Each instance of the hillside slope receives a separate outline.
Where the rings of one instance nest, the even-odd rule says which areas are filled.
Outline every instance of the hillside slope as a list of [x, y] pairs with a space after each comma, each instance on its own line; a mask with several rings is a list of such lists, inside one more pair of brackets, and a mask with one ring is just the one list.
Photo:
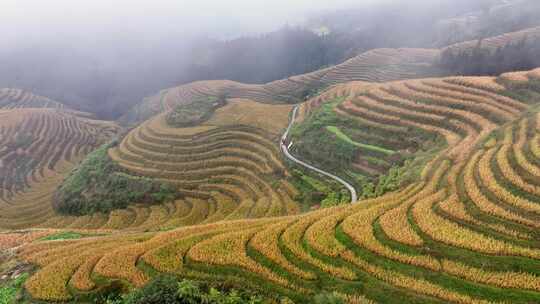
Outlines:
[[[175, 127], [168, 123], [174, 111], [161, 114], [128, 132], [117, 141], [105, 145], [119, 130], [114, 123], [95, 121], [79, 116], [78, 112], [47, 109], [23, 109], [5, 110], [1, 112], [6, 118], [0, 128], [3, 149], [2, 194], [0, 229], [56, 228], [114, 230], [157, 230], [227, 220], [296, 214], [338, 190], [339, 186], [301, 175], [303, 184], [318, 196], [303, 198], [293, 181], [298, 178], [286, 168], [279, 151], [278, 141], [289, 120], [290, 105], [273, 105], [260, 103], [245, 99], [229, 99], [221, 107], [212, 110], [212, 114], [193, 126]], [[166, 195], [159, 203], [147, 198]], [[163, 193], [160, 183], [164, 186], [173, 186]], [[39, 134], [29, 130], [41, 129]], [[340, 200], [339, 194], [334, 200]]]
[[[80, 121], [61, 123], [64, 114], [46, 110], [34, 109], [3, 111], [3, 114], [21, 118], [8, 124], [8, 119], [0, 130], [6, 130], [1, 138], [18, 139], [29, 127], [38, 127], [34, 123], [51, 124], [39, 142], [33, 139], [27, 139], [28, 145], [9, 149], [11, 142], [6, 142], [6, 155], [4, 165], [8, 170], [2, 171], [6, 201], [0, 208], [2, 220], [0, 227], [8, 229], [29, 228], [118, 229], [168, 229], [182, 226], [226, 220], [297, 214], [300, 210], [295, 200], [299, 193], [289, 181], [290, 177], [279, 153], [277, 142], [283, 129], [287, 126], [290, 105], [268, 105], [241, 99], [234, 99], [218, 110], [205, 122], [194, 127], [176, 128], [168, 125], [166, 114], [159, 115], [129, 132], [117, 146], [107, 150], [102, 157], [109, 158], [116, 168], [108, 174], [138, 179], [143, 177], [173, 185], [179, 194], [178, 199], [161, 204], [147, 204], [137, 201], [131, 201], [130, 206], [108, 212], [91, 212], [87, 214], [62, 214], [52, 208], [57, 188], [66, 184], [65, 178], [75, 175], [71, 187], [81, 187], [82, 171], [76, 170], [70, 173], [74, 162], [111, 138], [109, 133], [102, 134], [85, 129], [86, 125], [79, 125]], [[42, 156], [43, 160], [24, 171], [17, 165], [22, 159], [23, 154], [32, 157]], [[67, 142], [65, 149], [42, 150], [56, 142]], [[45, 113], [59, 120], [57, 129], [43, 117]], [[100, 195], [89, 188], [82, 191], [85, 197]], [[71, 195], [64, 204], [79, 204]], [[126, 190], [114, 187], [107, 190], [117, 192]], [[66, 210], [74, 210], [80, 206], [67, 206]], [[57, 163], [67, 163], [62, 171]], [[110, 131], [103, 123], [101, 132]], [[80, 147], [76, 145], [81, 141], [87, 145]], [[96, 166], [89, 172], [102, 170]], [[268, 118], [263, 120], [258, 118], [264, 115]]]
[[396, 132], [406, 139], [407, 130], [420, 129], [444, 138], [445, 148], [427, 163], [416, 181], [396, 192], [352, 205], [326, 209], [300, 215], [193, 226], [165, 232], [118, 235], [59, 242], [38, 242], [19, 249], [19, 258], [41, 267], [26, 284], [26, 289], [34, 298], [54, 301], [70, 299], [80, 291], [94, 290], [98, 284], [93, 278], [121, 279], [139, 288], [151, 279], [154, 270], [194, 278], [241, 284], [269, 296], [284, 295], [299, 303], [311, 303], [313, 294], [327, 290], [355, 296], [362, 295], [381, 303], [535, 303], [540, 301], [540, 248], [537, 241], [540, 224], [540, 174], [540, 118], [538, 104], [540, 93], [540, 78], [536, 70], [497, 78], [475, 77], [416, 80], [358, 86], [353, 83], [332, 89], [311, 102], [314, 107], [341, 96], [343, 101], [333, 109], [340, 115], [347, 115], [376, 130]]
[[76, 115], [76, 112], [45, 108], [21, 108], [23, 109], [0, 110], [0, 209], [1, 227], [6, 228], [17, 226], [27, 227], [30, 222], [41, 223], [49, 217], [51, 209], [51, 202], [44, 199], [41, 191], [47, 191], [52, 192], [61, 181], [62, 175], [97, 147], [110, 140], [119, 131], [119, 127], [114, 123], [94, 120]]
[[493, 52], [499, 47], [509, 44], [517, 44], [525, 39], [532, 41], [540, 40], [540, 27], [536, 27], [484, 39], [480, 41], [476, 40], [454, 44], [440, 49], [374, 49], [361, 54], [341, 64], [307, 74], [295, 76], [261, 85], [244, 84], [231, 81], [200, 81], [161, 91], [156, 95], [147, 98], [119, 119], [122, 124], [137, 124], [159, 113], [171, 110], [177, 105], [210, 96], [225, 96], [229, 98], [246, 98], [265, 103], [298, 103], [313, 95], [318, 91], [333, 85], [354, 81], [381, 82], [419, 78], [444, 76], [445, 72], [438, 68], [436, 64], [442, 53], [449, 50], [456, 53], [471, 51], [477, 46]]
[[227, 219], [272, 216], [298, 213], [298, 207], [294, 201], [297, 191], [286, 180], [288, 174], [281, 158], [277, 142], [282, 131], [286, 126], [291, 105], [269, 105], [242, 99], [230, 99], [225, 106], [216, 110], [209, 120], [195, 127], [175, 128], [167, 124], [166, 115], [161, 114], [149, 120], [129, 133], [118, 147], [109, 151], [111, 158], [127, 171], [140, 175], [167, 181], [177, 186], [186, 199], [191, 200], [196, 199], [199, 206], [208, 204], [209, 211], [204, 214], [201, 220], [212, 221]]
[[159, 113], [173, 109], [177, 105], [210, 96], [225, 96], [229, 98], [245, 98], [264, 103], [297, 103], [303, 101], [305, 97], [314, 94], [320, 89], [331, 85], [355, 80], [376, 81], [386, 81], [433, 76], [441, 73], [432, 67], [439, 50], [409, 49], [377, 49], [362, 54], [339, 65], [307, 74], [295, 76], [261, 85], [251, 85], [230, 81], [200, 81], [165, 90], [154, 96], [148, 98], [118, 120], [123, 124], [134, 124], [145, 120]]
[[530, 41], [537, 41], [540, 37], [540, 26], [513, 32], [507, 33], [484, 39], [480, 40], [474, 40], [450, 45], [441, 49], [443, 51], [449, 50], [455, 53], [464, 52], [471, 52], [474, 48], [479, 47], [492, 51], [495, 51], [497, 48], [502, 47], [508, 44], [517, 44], [525, 40]]
[[[392, 82], [381, 84], [354, 82], [335, 86], [317, 97], [310, 99], [300, 107], [296, 129], [292, 131], [293, 152], [311, 163], [324, 168], [356, 185], [361, 197], [368, 198], [394, 189], [401, 184], [405, 184], [417, 179], [419, 171], [432, 156], [440, 152], [450, 140], [444, 134], [432, 131], [445, 127], [461, 135], [476, 134], [481, 131], [481, 124], [500, 124], [509, 120], [523, 109], [524, 105], [512, 103], [508, 96], [516, 97], [520, 100], [535, 98], [536, 95], [522, 97], [506, 93], [504, 84], [514, 88], [512, 84], [529, 83], [528, 75], [537, 75], [538, 69], [531, 72], [510, 73], [504, 74], [498, 79], [487, 77], [453, 77], [442, 79], [423, 79]], [[537, 85], [537, 81], [531, 81], [531, 88]]]
[[7, 88], [0, 88], [0, 109], [29, 108], [52, 108], [61, 109], [66, 107], [63, 104], [46, 97], [36, 95], [28, 91], [23, 90], [19, 89]]
[[[483, 10], [471, 11], [464, 14], [439, 20], [435, 23], [436, 33], [436, 40], [435, 45], [441, 46], [469, 40], [474, 40], [483, 37], [497, 35], [502, 33], [518, 31], [528, 27], [538, 26], [539, 24], [537, 16], [540, 6], [538, 2], [534, 0], [505, 0], [503, 1], [493, 1], [495, 5], [488, 7], [484, 7]], [[484, 2], [484, 6], [488, 3]]]

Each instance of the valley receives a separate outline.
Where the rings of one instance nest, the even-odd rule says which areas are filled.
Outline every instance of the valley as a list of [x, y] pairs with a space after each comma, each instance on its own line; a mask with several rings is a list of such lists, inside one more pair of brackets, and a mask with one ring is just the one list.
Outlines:
[[0, 290], [21, 303], [126, 303], [120, 294], [132, 294], [168, 278], [179, 287], [191, 280], [214, 293], [241, 290], [240, 298], [255, 295], [269, 303], [313, 303], [326, 294], [344, 303], [540, 303], [540, 68], [491, 76], [453, 76], [438, 65], [443, 53], [495, 52], [505, 45], [540, 39], [540, 28], [536, 27], [475, 41], [463, 42], [438, 49], [390, 48], [370, 50], [336, 66], [264, 84], [245, 84], [228, 80], [199, 81], [162, 90], [127, 111], [118, 121], [99, 120], [93, 114], [72, 109], [59, 102], [21, 89], [0, 89], [0, 274]]

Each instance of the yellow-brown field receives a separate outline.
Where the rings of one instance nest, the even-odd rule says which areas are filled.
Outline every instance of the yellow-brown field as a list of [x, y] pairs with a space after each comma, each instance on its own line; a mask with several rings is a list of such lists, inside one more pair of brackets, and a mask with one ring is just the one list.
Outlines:
[[280, 155], [278, 144], [280, 134], [287, 125], [291, 105], [270, 105], [242, 99], [238, 100], [232, 99], [224, 107], [217, 109], [210, 119], [197, 127], [187, 128], [176, 128], [168, 126], [163, 113], [134, 129], [125, 137], [118, 147], [109, 151], [110, 157], [123, 168], [133, 174], [150, 177], [177, 185], [187, 199], [175, 203], [192, 212], [180, 216], [167, 212], [163, 218], [167, 222], [160, 224], [176, 226], [231, 219], [250, 218], [295, 214], [299, 211], [294, 199], [297, 190], [285, 180], [288, 174]]
[[[62, 132], [62, 127], [71, 125], [59, 123], [59, 130], [54, 129], [56, 123], [44, 119], [44, 131], [39, 142], [32, 140], [31, 147], [47, 146], [60, 141], [59, 137], [72, 139], [74, 147], [68, 146], [64, 149], [36, 150], [33, 155], [40, 155], [43, 159], [30, 174], [22, 175], [20, 185], [13, 182], [19, 173], [15, 161], [9, 163], [10, 156], [26, 153], [25, 147], [6, 155], [4, 166], [12, 171], [3, 171], [4, 180], [5, 202], [1, 201], [0, 227], [7, 229], [40, 228], [45, 229], [57, 228], [114, 230], [124, 229], [140, 230], [158, 230], [226, 220], [295, 214], [300, 210], [294, 199], [298, 192], [286, 179], [288, 174], [280, 155], [277, 143], [282, 130], [286, 127], [291, 106], [262, 104], [247, 100], [232, 100], [224, 107], [217, 110], [210, 120], [199, 126], [190, 128], [174, 128], [167, 125], [163, 115], [157, 116], [128, 133], [117, 147], [109, 151], [110, 156], [121, 168], [134, 175], [150, 177], [177, 185], [184, 198], [166, 204], [150, 206], [134, 203], [129, 208], [113, 211], [107, 214], [99, 213], [83, 216], [67, 216], [57, 214], [51, 203], [57, 188], [77, 162], [90, 151], [111, 138], [114, 125], [94, 125], [104, 128], [100, 131], [75, 127], [88, 137], [81, 140], [90, 146], [77, 147], [77, 136]], [[7, 117], [2, 122], [3, 137], [7, 140], [22, 132], [49, 115], [55, 118], [72, 117], [65, 113], [38, 109], [5, 110]], [[84, 122], [93, 122], [85, 119], [76, 118]], [[49, 158], [57, 161], [51, 165]]]
[[[143, 286], [154, 275], [148, 268], [185, 277], [240, 283], [268, 295], [283, 294], [300, 303], [309, 303], [311, 295], [327, 290], [335, 290], [352, 298], [362, 295], [379, 303], [540, 303], [540, 250], [538, 230], [540, 226], [540, 118], [536, 101], [525, 102], [513, 98], [507, 83], [519, 82], [522, 89], [539, 78], [533, 71], [499, 78], [456, 77], [423, 79], [364, 85], [360, 83], [338, 86], [307, 102], [302, 115], [309, 116], [312, 108], [340, 96], [345, 98], [334, 106], [335, 114], [354, 118], [358, 127], [397, 134], [405, 138], [411, 130], [419, 129], [446, 139], [446, 148], [427, 163], [417, 181], [396, 192], [352, 205], [324, 209], [299, 215], [294, 214], [293, 189], [281, 182], [271, 183], [263, 178], [272, 172], [287, 171], [280, 159], [277, 143], [279, 132], [260, 130], [257, 120], [231, 116], [231, 125], [223, 123], [222, 112], [197, 128], [175, 129], [167, 126], [161, 114], [132, 130], [116, 148], [109, 151], [110, 156], [126, 170], [176, 183], [186, 194], [186, 201], [155, 207], [144, 214], [136, 207], [120, 211], [101, 221], [97, 219], [59, 219], [49, 222], [67, 227], [107, 222], [102, 228], [124, 228], [123, 221], [131, 221], [129, 226], [166, 227], [184, 226], [174, 230], [158, 232], [118, 232], [111, 235], [66, 241], [34, 242], [19, 248], [18, 255], [21, 260], [38, 265], [40, 269], [26, 282], [26, 289], [35, 300], [68, 301], [74, 293], [92, 290], [105, 279], [120, 279], [135, 287]], [[286, 120], [287, 108], [274, 113], [276, 123]], [[228, 105], [236, 111], [244, 101]]]
[[12, 197], [28, 188], [31, 183], [37, 183], [46, 179], [66, 163], [75, 163], [89, 152], [110, 139], [120, 129], [112, 123], [93, 120], [78, 116], [74, 112], [52, 109], [23, 108], [23, 109], [4, 110], [0, 112], [0, 143], [1, 147], [0, 154], [0, 208], [9, 207]]
[[[85, 117], [78, 116], [77, 112], [54, 109], [23, 108], [19, 109], [4, 110], [0, 111], [0, 141], [2, 148], [0, 156], [0, 178], [1, 182], [0, 211], [0, 228], [5, 229], [23, 229], [39, 227], [49, 228], [53, 227], [66, 228], [68, 223], [74, 219], [57, 216], [52, 207], [52, 198], [55, 190], [62, 182], [67, 173], [83, 158], [91, 151], [110, 140], [119, 131], [119, 127], [113, 123], [89, 119]], [[80, 224], [78, 228], [85, 228]]]
[[208, 121], [203, 125], [223, 127], [233, 125], [247, 125], [264, 130], [273, 134], [280, 134], [288, 123], [289, 119], [289, 114], [292, 108], [292, 105], [272, 105], [259, 103], [246, 99], [230, 99], [227, 105], [222, 108], [216, 110], [216, 111], [209, 121]]

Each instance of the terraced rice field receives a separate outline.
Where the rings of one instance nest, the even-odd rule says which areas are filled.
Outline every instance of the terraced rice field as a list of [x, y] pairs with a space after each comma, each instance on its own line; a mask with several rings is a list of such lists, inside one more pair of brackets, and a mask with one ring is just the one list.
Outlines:
[[37, 240], [45, 237], [54, 233], [54, 230], [26, 230], [24, 231], [2, 232], [0, 234], [0, 250], [12, 249]]
[[[425, 79], [391, 82], [383, 84], [353, 83], [337, 86], [305, 103], [300, 110], [303, 119], [311, 115], [327, 101], [342, 96], [349, 96], [334, 107], [334, 113], [348, 121], [356, 141], [365, 144], [374, 145], [378, 148], [390, 151], [413, 151], [427, 139], [434, 141], [438, 138], [443, 139], [452, 149], [449, 155], [458, 155], [463, 159], [469, 156], [465, 151], [467, 147], [486, 135], [499, 125], [515, 119], [527, 106], [506, 96], [505, 87], [494, 78], [484, 77], [452, 77], [446, 78]], [[370, 156], [374, 153], [363, 152], [353, 163], [354, 170], [367, 175], [380, 171], [380, 165]], [[528, 82], [527, 75], [535, 75], [533, 71], [524, 73], [522, 77]], [[383, 153], [378, 153], [382, 159], [384, 159]], [[504, 80], [506, 74], [499, 79]]]
[[199, 126], [191, 128], [175, 128], [168, 126], [163, 114], [159, 115], [136, 128], [128, 134], [118, 147], [109, 151], [110, 157], [122, 167], [133, 174], [150, 177], [176, 185], [187, 199], [198, 201], [193, 204], [202, 209], [188, 224], [216, 221], [226, 219], [251, 218], [293, 214], [298, 213], [298, 207], [294, 201], [297, 192], [285, 179], [288, 174], [280, 155], [278, 144], [280, 132], [286, 127], [291, 106], [285, 105], [268, 105], [246, 100], [230, 100], [226, 106], [217, 110], [208, 121]]
[[85, 117], [78, 116], [76, 112], [52, 109], [25, 108], [21, 109], [0, 110], [0, 144], [2, 148], [0, 152], [0, 225], [1, 229], [13, 229], [39, 227], [54, 227], [66, 228], [67, 220], [56, 215], [52, 207], [52, 197], [57, 186], [61, 184], [64, 177], [80, 160], [97, 147], [107, 142], [119, 131], [119, 127], [113, 123], [89, 119]]
[[439, 54], [439, 50], [435, 49], [375, 49], [359, 55], [340, 65], [333, 68], [320, 79], [324, 84], [329, 85], [344, 83], [352, 81], [379, 82], [383, 82], [406, 79], [415, 78], [437, 74], [435, 70], [430, 70], [431, 65]]
[[[201, 220], [207, 207], [198, 201], [194, 200], [178, 201], [156, 206], [142, 206], [135, 205], [123, 210], [117, 210], [108, 214], [100, 213], [84, 216], [67, 216], [58, 214], [53, 208], [52, 203], [56, 188], [61, 185], [65, 177], [73, 169], [73, 164], [65, 162], [54, 171], [50, 171], [40, 181], [30, 183], [28, 190], [15, 194], [12, 198], [10, 204], [5, 203], [1, 205], [0, 226], [4, 229], [16, 230], [32, 228], [46, 231], [58, 229], [81, 230], [90, 230], [111, 231], [121, 229], [132, 229], [143, 230], [175, 227], [181, 224], [194, 224]], [[172, 222], [172, 218], [177, 218], [176, 222]]]
[[52, 108], [61, 109], [66, 107], [63, 104], [46, 97], [36, 95], [28, 91], [23, 90], [19, 89], [7, 88], [0, 88], [0, 109], [30, 108]]
[[[299, 75], [259, 85], [247, 84], [224, 80], [214, 81], [199, 81], [161, 91], [154, 96], [147, 98], [119, 120], [125, 124], [136, 124], [146, 120], [157, 114], [173, 109], [177, 105], [186, 103], [199, 98], [206, 98], [210, 96], [227, 96], [227, 98], [242, 98], [264, 103], [301, 103], [307, 95], [312, 95], [315, 91], [333, 86], [345, 84], [349, 87], [349, 82], [357, 81], [362, 82], [377, 83], [419, 78], [444, 76], [442, 71], [436, 68], [434, 64], [445, 50], [451, 50], [457, 53], [471, 50], [478, 46], [479, 41], [475, 40], [455, 44], [441, 49], [417, 49], [409, 48], [391, 49], [387, 48], [371, 50], [353, 57], [341, 64], [307, 74]], [[525, 38], [530, 41], [540, 39], [540, 26], [484, 39], [479, 46], [492, 51], [507, 44], [515, 44], [520, 42]]]
[[339, 65], [307, 74], [295, 76], [285, 79], [259, 85], [244, 84], [231, 81], [200, 81], [161, 91], [160, 93], [145, 100], [120, 119], [121, 123], [130, 124], [144, 121], [152, 116], [172, 109], [177, 105], [201, 98], [206, 98], [210, 96], [225, 96], [232, 99], [238, 98], [243, 99], [248, 99], [263, 103], [294, 103], [301, 102], [309, 90], [315, 90], [336, 84], [354, 81], [365, 81], [380, 82], [403, 79], [436, 76], [441, 74], [431, 66], [439, 54], [439, 50], [423, 49], [377, 49], [362, 54]]
[[24, 108], [26, 109], [0, 110], [0, 204], [2, 208], [12, 203], [13, 196], [29, 188], [30, 184], [43, 180], [59, 168], [63, 162], [74, 163], [98, 146], [109, 140], [118, 131], [118, 127], [112, 123], [88, 119], [76, 115], [69, 111], [50, 109]]
[[[426, 79], [376, 84], [352, 90], [334, 89], [312, 102], [325, 102], [325, 97], [344, 94], [346, 98], [334, 108], [336, 113], [357, 118], [360, 128], [367, 125], [375, 131], [393, 132], [405, 138], [408, 130], [418, 128], [444, 138], [448, 146], [426, 165], [419, 180], [396, 192], [352, 205], [319, 210], [300, 215], [221, 222], [185, 227], [165, 232], [135, 233], [60, 242], [35, 242], [19, 249], [19, 258], [40, 266], [40, 270], [27, 281], [26, 288], [33, 298], [52, 301], [69, 300], [75, 292], [93, 290], [96, 286], [95, 277], [119, 279], [138, 287], [149, 281], [153, 274], [145, 271], [150, 267], [160, 272], [175, 273], [185, 277], [241, 283], [269, 295], [283, 294], [300, 303], [309, 303], [311, 295], [328, 289], [352, 296], [362, 295], [381, 303], [540, 303], [540, 247], [538, 240], [540, 189], [540, 118], [537, 107], [509, 98], [503, 83], [494, 78], [454, 78]], [[231, 148], [207, 149], [207, 139], [250, 138], [244, 153], [257, 149], [257, 155], [267, 155], [265, 164], [248, 155], [234, 166], [250, 166], [260, 179], [261, 173], [280, 164], [272, 161], [272, 147], [264, 145], [268, 136], [251, 129], [215, 126], [169, 131], [158, 116], [132, 131], [111, 155], [128, 168], [176, 181], [196, 184], [200, 166], [186, 167], [188, 175], [167, 174], [169, 157], [176, 157], [179, 165], [186, 156], [185, 150], [198, 151], [197, 157]], [[276, 190], [257, 187], [259, 180], [243, 174], [236, 175], [239, 181], [226, 191], [218, 191], [234, 200], [233, 192], [249, 188], [255, 193], [243, 193], [248, 198], [261, 192]], [[194, 137], [193, 144], [187, 145], [181, 139], [188, 134]], [[171, 150], [163, 156], [157, 152], [158, 147]], [[526, 73], [527, 80], [537, 77], [536, 72]]]
[[[46, 150], [34, 148], [36, 155], [46, 156], [24, 175], [16, 165], [7, 161], [12, 153], [25, 153], [30, 148], [21, 146], [17, 151], [6, 150], [4, 166], [12, 171], [4, 172], [6, 198], [1, 202], [0, 227], [5, 229], [54, 228], [116, 230], [121, 229], [147, 230], [166, 229], [228, 219], [237, 219], [294, 214], [300, 212], [294, 198], [299, 192], [285, 180], [288, 174], [280, 156], [277, 143], [281, 131], [288, 124], [288, 116], [291, 106], [267, 105], [245, 100], [231, 100], [227, 106], [217, 110], [207, 123], [198, 127], [181, 129], [168, 127], [162, 114], [130, 132], [117, 148], [109, 151], [113, 160], [130, 173], [154, 178], [170, 182], [180, 188], [183, 198], [166, 204], [152, 206], [135, 204], [127, 209], [78, 217], [57, 215], [51, 204], [56, 189], [80, 158], [110, 138], [115, 129], [114, 125], [102, 125], [102, 131], [84, 129], [85, 125], [77, 127], [85, 137], [79, 138], [88, 145], [80, 147], [72, 143], [64, 149], [54, 149]], [[68, 138], [78, 143], [77, 134], [66, 133], [62, 128], [76, 126], [78, 121], [55, 124], [55, 119], [67, 114], [50, 110], [26, 109], [0, 112], [19, 119], [3, 119], [2, 138], [9, 139], [17, 138], [15, 131], [23, 134], [26, 129], [32, 127], [43, 130], [43, 134], [39, 134], [40, 142], [33, 138], [26, 141], [32, 147], [46, 146]], [[13, 183], [14, 176], [20, 176], [21, 183]], [[261, 120], [260, 115], [264, 115], [269, 119]], [[46, 127], [33, 125], [39, 122]], [[18, 162], [21, 157], [11, 157]]]
[[[540, 27], [534, 27], [518, 31], [504, 34], [484, 39], [480, 43], [480, 47], [493, 51], [508, 44], [516, 44], [522, 42], [525, 38], [529, 41], [536, 40], [540, 38]], [[469, 52], [479, 45], [479, 40], [474, 40], [455, 44], [449, 46], [442, 49], [443, 51], [448, 49], [455, 53], [464, 52]]]

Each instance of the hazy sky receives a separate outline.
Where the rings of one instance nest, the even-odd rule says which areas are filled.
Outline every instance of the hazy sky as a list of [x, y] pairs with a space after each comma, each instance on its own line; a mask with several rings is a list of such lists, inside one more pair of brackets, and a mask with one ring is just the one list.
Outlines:
[[65, 35], [93, 35], [102, 33], [117, 34], [159, 34], [200, 31], [228, 34], [235, 34], [239, 31], [250, 32], [267, 31], [286, 23], [294, 24], [305, 14], [326, 9], [334, 9], [381, 1], [373, 0], [175, 0], [0, 0], [0, 32], [4, 39], [25, 37], [29, 39], [52, 35], [57, 37]]

